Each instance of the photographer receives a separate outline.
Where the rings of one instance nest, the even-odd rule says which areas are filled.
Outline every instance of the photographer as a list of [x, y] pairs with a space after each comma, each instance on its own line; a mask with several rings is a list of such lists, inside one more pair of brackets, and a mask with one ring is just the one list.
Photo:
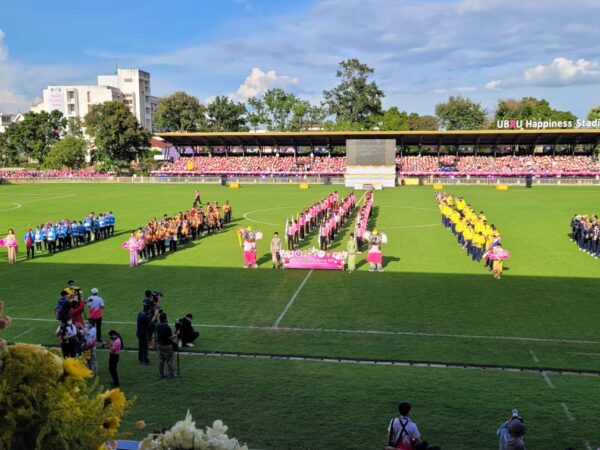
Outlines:
[[421, 442], [421, 436], [417, 426], [409, 417], [411, 409], [411, 403], [403, 402], [398, 405], [399, 417], [391, 419], [388, 429], [388, 433], [386, 450], [396, 449], [407, 450], [411, 450]]
[[514, 409], [513, 408], [511, 417], [508, 421], [504, 422], [497, 431], [497, 435], [499, 436], [499, 450], [525, 450], [525, 446], [523, 438], [526, 431], [526, 427], [522, 419], [519, 415], [518, 410]]
[[192, 347], [194, 346], [193, 342], [199, 337], [199, 333], [193, 329], [192, 322], [193, 316], [189, 312], [185, 317], [178, 320], [175, 324], [176, 332], [181, 345], [184, 345], [188, 347]]
[[164, 378], [164, 366], [166, 361], [169, 378], [174, 378], [173, 360], [174, 352], [174, 336], [171, 328], [167, 322], [167, 314], [163, 312], [159, 316], [159, 324], [157, 327], [157, 336], [159, 348], [159, 357], [160, 361], [159, 366], [159, 374], [160, 378]]
[[143, 307], [148, 317], [149, 324], [148, 325], [147, 332], [148, 348], [155, 348], [154, 338], [158, 316], [163, 311], [160, 305], [160, 302], [163, 296], [162, 292], [154, 290], [155, 291], [147, 290], [145, 293], [145, 297], [143, 300]]

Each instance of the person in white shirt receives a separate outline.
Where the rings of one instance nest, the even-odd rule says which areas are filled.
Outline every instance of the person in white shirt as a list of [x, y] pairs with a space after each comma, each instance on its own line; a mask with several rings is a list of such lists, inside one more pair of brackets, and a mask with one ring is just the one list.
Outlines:
[[415, 444], [419, 442], [421, 437], [417, 425], [409, 418], [411, 407], [411, 403], [403, 402], [398, 405], [400, 416], [391, 419], [388, 429], [387, 449], [412, 450]]
[[102, 316], [104, 305], [105, 307], [103, 298], [98, 295], [99, 292], [97, 288], [91, 288], [91, 295], [87, 300], [87, 305], [89, 309], [89, 317], [93, 319], [95, 324], [96, 330], [97, 340], [102, 342], [101, 332], [102, 320]]
[[95, 321], [93, 318], [89, 318], [85, 326], [85, 350], [90, 352], [89, 355], [88, 366], [92, 371], [95, 377], [98, 372], [98, 367], [96, 353], [96, 347], [97, 335], [95, 325]]

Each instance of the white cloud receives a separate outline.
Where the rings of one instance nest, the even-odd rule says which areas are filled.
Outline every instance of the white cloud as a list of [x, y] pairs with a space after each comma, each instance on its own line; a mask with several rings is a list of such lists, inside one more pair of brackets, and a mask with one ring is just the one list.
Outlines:
[[485, 84], [485, 88], [490, 90], [494, 90], [499, 89], [502, 85], [502, 80], [493, 80]]
[[265, 72], [260, 69], [255, 67], [246, 78], [243, 84], [240, 85], [235, 93], [229, 94], [230, 97], [239, 101], [245, 101], [252, 97], [260, 96], [266, 91], [271, 88], [282, 88], [293, 85], [298, 85], [299, 81], [298, 78], [285, 75], [277, 75], [274, 69]]
[[600, 83], [600, 70], [597, 63], [588, 61], [582, 58], [575, 61], [562, 57], [556, 57], [549, 65], [539, 64], [533, 67], [526, 69], [520, 77], [511, 77], [499, 80], [492, 80], [485, 84], [486, 89], [493, 90], [504, 88], [523, 86], [553, 87], [558, 86], [570, 86], [594, 84]]
[[575, 61], [562, 57], [558, 57], [553, 60], [551, 64], [547, 65], [538, 65], [526, 70], [524, 74], [524, 80], [529, 84], [541, 86], [552, 86], [581, 84], [592, 84], [600, 82], [600, 70], [598, 70], [598, 64], [586, 60], [582, 58]]

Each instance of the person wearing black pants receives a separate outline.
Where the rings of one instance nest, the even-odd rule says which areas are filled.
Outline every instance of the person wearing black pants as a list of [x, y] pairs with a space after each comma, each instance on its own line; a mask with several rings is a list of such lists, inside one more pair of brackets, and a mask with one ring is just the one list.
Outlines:
[[109, 331], [109, 336], [112, 341], [110, 349], [109, 360], [109, 372], [111, 376], [113, 381], [111, 387], [115, 388], [120, 386], [120, 384], [117, 367], [120, 358], [119, 354], [123, 346], [123, 341], [119, 333], [114, 330]]
[[138, 357], [139, 363], [145, 365], [149, 364], [148, 351], [149, 344], [148, 331], [150, 327], [150, 323], [148, 315], [145, 310], [139, 312], [137, 316], [137, 324], [136, 335], [138, 339]]

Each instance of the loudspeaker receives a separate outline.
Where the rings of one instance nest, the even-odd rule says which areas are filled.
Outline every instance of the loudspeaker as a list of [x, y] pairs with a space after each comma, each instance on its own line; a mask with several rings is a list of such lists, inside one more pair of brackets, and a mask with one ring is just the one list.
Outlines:
[[324, 183], [322, 184], [327, 185], [332, 185], [330, 176], [325, 176], [324, 179]]
[[528, 188], [532, 188], [533, 180], [533, 176], [531, 175], [527, 175], [525, 178], [526, 183], [526, 187]]
[[221, 186], [227, 186], [227, 175], [221, 175]]

